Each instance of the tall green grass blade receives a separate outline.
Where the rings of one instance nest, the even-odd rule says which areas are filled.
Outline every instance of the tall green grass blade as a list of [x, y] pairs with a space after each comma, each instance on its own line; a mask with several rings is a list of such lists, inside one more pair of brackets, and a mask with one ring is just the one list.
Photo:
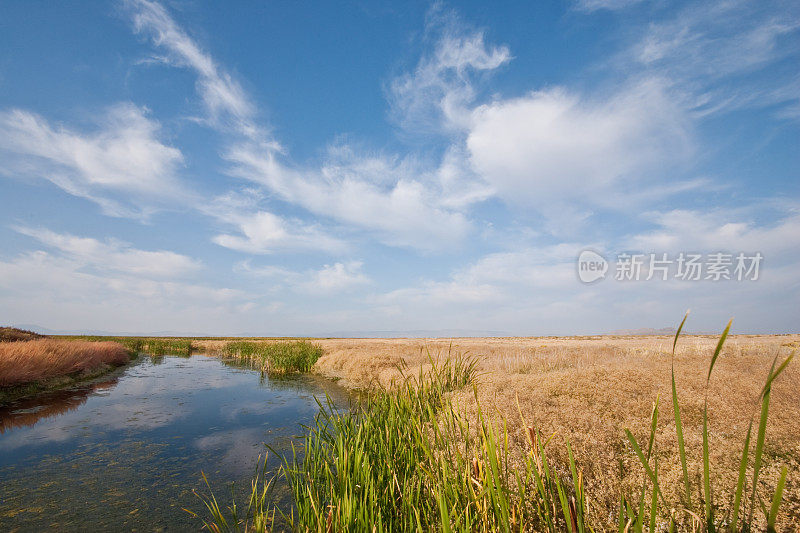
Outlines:
[[729, 333], [732, 323], [732, 319], [730, 319], [726, 327], [721, 335], [719, 339], [710, 363], [707, 378], [707, 383], [709, 382], [715, 364], [721, 352], [722, 348]]
[[678, 328], [674, 337], [672, 351], [673, 357], [675, 351], [678, 339], [681, 333], [690, 312], [688, 309], [683, 319]]
[[771, 509], [767, 518], [767, 529], [768, 533], [774, 533], [776, 530], [775, 525], [780, 504], [782, 500], [782, 495], [788, 470], [785, 465], [782, 469], [779, 479], [772, 501]]
[[620, 497], [620, 501], [618, 513], [618, 533], [623, 533], [626, 531], [625, 512], [625, 499], [623, 494], [621, 492]]
[[[769, 375], [762, 392], [762, 406], [757, 433], [756, 445], [754, 457], [753, 477], [751, 491], [751, 500], [750, 511], [748, 517], [748, 522], [752, 524], [752, 517], [754, 512], [756, 500], [756, 496], [764, 446], [772, 383], [783, 371], [793, 358], [796, 352], [792, 352], [776, 370], [771, 369]], [[778, 355], [776, 354], [773, 364], [773, 369]]]
[[687, 508], [692, 508], [691, 497], [691, 492], [685, 448], [685, 444], [676, 384], [674, 364], [676, 344], [689, 314], [688, 310], [674, 336], [671, 360], [671, 375], [672, 395], [673, 409], [676, 426], [676, 434], [678, 442], [680, 460], [683, 474], [686, 504]]
[[[651, 457], [655, 441], [655, 436], [657, 427], [658, 411], [660, 396], [657, 396], [651, 414], [651, 422], [650, 433], [646, 457], [649, 463]], [[634, 526], [635, 530], [640, 531], [642, 530], [644, 521], [645, 501], [645, 495], [647, 483], [645, 479], [642, 485], [639, 498], [638, 514]]]
[[715, 531], [713, 508], [713, 497], [710, 474], [710, 456], [708, 434], [708, 389], [712, 372], [716, 362], [720, 354], [733, 322], [731, 318], [719, 339], [710, 363], [707, 377], [703, 416], [703, 429], [702, 433], [703, 441], [703, 482], [705, 505], [704, 504], [706, 527], [709, 532]]
[[669, 508], [660, 489], [657, 478], [634, 436], [626, 427], [625, 433], [636, 454], [643, 466], [655, 490], [658, 494], [665, 508]]
[[712, 503], [712, 492], [710, 476], [709, 444], [708, 440], [707, 407], [707, 400], [703, 415], [703, 473], [704, 505], [706, 528], [709, 533], [715, 531]]
[[[658, 496], [657, 492], [654, 486], [651, 497], [650, 514], [649, 533], [655, 533], [656, 529], [656, 525], [658, 505]], [[656, 457], [654, 460], [654, 473], [656, 478], [658, 478], [658, 462]]]
[[729, 528], [730, 532], [737, 532], [739, 513], [742, 501], [742, 497], [746, 478], [746, 474], [748, 463], [749, 452], [753, 421], [751, 419], [747, 432], [740, 461], [739, 472]]

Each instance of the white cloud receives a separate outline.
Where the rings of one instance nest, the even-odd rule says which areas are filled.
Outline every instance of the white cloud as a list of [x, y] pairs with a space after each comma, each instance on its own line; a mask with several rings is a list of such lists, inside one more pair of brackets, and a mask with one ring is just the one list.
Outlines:
[[552, 294], [556, 291], [578, 287], [575, 263], [579, 252], [586, 247], [571, 242], [546, 247], [528, 248], [511, 252], [500, 252], [485, 255], [466, 267], [457, 270], [445, 281], [424, 281], [415, 287], [398, 289], [378, 297], [378, 301], [385, 304], [402, 303], [427, 303], [434, 306], [455, 303], [475, 304], [484, 303], [506, 303], [522, 300], [535, 294], [538, 299], [545, 293]]
[[362, 272], [363, 263], [359, 261], [353, 261], [345, 263], [336, 263], [332, 265], [326, 265], [321, 269], [315, 272], [310, 280], [301, 284], [298, 288], [310, 294], [314, 294], [319, 292], [328, 294], [341, 292], [351, 288], [364, 285], [370, 282], [369, 278]]
[[[461, 213], [446, 208], [436, 189], [428, 186], [406, 171], [410, 168], [405, 161], [396, 162], [384, 160], [366, 165], [359, 163], [343, 166], [339, 164], [325, 165], [320, 169], [294, 169], [279, 162], [274, 155], [252, 146], [241, 145], [233, 148], [226, 157], [236, 165], [233, 172], [237, 175], [263, 185], [287, 202], [301, 206], [309, 211], [370, 232], [387, 244], [433, 251], [456, 244], [463, 239], [470, 227], [468, 219]], [[387, 174], [398, 177], [392, 185], [383, 183]]]
[[327, 295], [334, 294], [371, 284], [372, 280], [362, 271], [363, 262], [359, 261], [338, 262], [331, 265], [325, 265], [320, 269], [312, 269], [300, 272], [270, 265], [265, 266], [253, 267], [247, 260], [237, 265], [236, 270], [255, 277], [265, 278], [280, 283], [274, 289], [285, 287], [289, 288], [297, 292], [315, 295]]
[[668, 252], [698, 252], [710, 253], [722, 251], [751, 253], [762, 252], [766, 261], [785, 263], [800, 263], [800, 215], [796, 209], [791, 210], [771, 224], [757, 224], [741, 210], [721, 211], [697, 211], [677, 209], [665, 212], [651, 214], [650, 217], [657, 226], [654, 230], [631, 236], [625, 245], [633, 250]]
[[266, 254], [290, 250], [312, 250], [332, 252], [343, 251], [347, 245], [342, 241], [328, 235], [317, 226], [306, 224], [297, 219], [286, 219], [266, 211], [260, 211], [252, 214], [237, 215], [231, 214], [226, 217], [227, 222], [237, 225], [240, 235], [222, 234], [216, 236], [212, 239], [214, 243], [224, 247], [244, 252], [258, 254]]
[[87, 265], [99, 270], [107, 270], [145, 277], [165, 278], [178, 277], [198, 270], [201, 266], [200, 262], [187, 256], [170, 251], [149, 251], [132, 248], [130, 244], [115, 240], [103, 242], [90, 238], [58, 233], [45, 229], [15, 227], [16, 231], [34, 238], [44, 244], [60, 251], [78, 264]]
[[643, 0], [579, 0], [575, 3], [577, 9], [590, 12], [600, 10], [617, 10], [626, 8], [641, 2]]
[[307, 223], [297, 218], [282, 217], [272, 212], [259, 208], [264, 196], [257, 189], [244, 189], [240, 191], [231, 191], [198, 208], [202, 211], [226, 225], [233, 226], [238, 233], [222, 233], [213, 237], [212, 241], [221, 246], [248, 253], [259, 254], [268, 254], [293, 251], [320, 251], [330, 253], [342, 252], [348, 248], [348, 244], [316, 224]]
[[533, 207], [547, 214], [558, 215], [567, 207], [596, 206], [615, 194], [625, 196], [629, 186], [635, 182], [639, 190], [664, 178], [663, 168], [684, 160], [691, 152], [691, 129], [686, 118], [657, 80], [649, 80], [599, 101], [582, 98], [563, 89], [539, 91], [520, 98], [496, 101], [476, 108], [473, 113], [471, 129], [467, 138], [470, 161], [476, 173], [482, 177], [509, 203]]
[[148, 251], [136, 249], [125, 243], [113, 240], [102, 242], [95, 239], [56, 233], [45, 229], [15, 228], [20, 232], [35, 238], [53, 250], [26, 252], [0, 262], [0, 308], [13, 313], [12, 319], [19, 323], [39, 324], [58, 329], [103, 329], [121, 331], [162, 331], [166, 325], [188, 332], [224, 330], [230, 333], [240, 331], [241, 325], [238, 320], [254, 311], [254, 305], [260, 305], [261, 310], [268, 310], [270, 305], [263, 305], [259, 295], [232, 288], [212, 286], [198, 281], [185, 281], [185, 277], [197, 271], [202, 265], [189, 257], [169, 251]]
[[661, 62], [675, 72], [698, 74], [718, 77], [756, 68], [781, 56], [786, 52], [779, 47], [778, 40], [784, 35], [800, 28], [797, 10], [789, 10], [780, 14], [770, 8], [770, 2], [764, 2], [765, 10], [748, 2], [718, 2], [700, 4], [681, 10], [674, 19], [652, 25], [647, 34], [636, 49], [638, 61], [649, 65]]
[[0, 285], [8, 295], [16, 295], [45, 304], [49, 302], [61, 302], [86, 312], [99, 311], [98, 306], [107, 305], [110, 310], [121, 299], [128, 302], [141, 313], [143, 302], [175, 309], [189, 302], [195, 303], [224, 304], [250, 299], [245, 293], [233, 289], [212, 287], [175, 281], [155, 280], [127, 274], [103, 274], [84, 271], [85, 262], [64, 256], [55, 256], [43, 251], [22, 254], [11, 260], [0, 263]]
[[[176, 176], [176, 172], [184, 159], [178, 149], [164, 144], [158, 140], [159, 123], [147, 117], [144, 110], [131, 104], [120, 104], [109, 109], [99, 125], [98, 131], [91, 133], [79, 133], [60, 126], [54, 126], [38, 115], [18, 109], [0, 112], [0, 152], [3, 156], [0, 173], [34, 179], [47, 179], [71, 194], [91, 199], [101, 205], [106, 214], [118, 216], [134, 216], [142, 213], [141, 198], [147, 198], [146, 204], [158, 203], [159, 199], [184, 195]], [[124, 194], [126, 200], [115, 197], [113, 193]]]

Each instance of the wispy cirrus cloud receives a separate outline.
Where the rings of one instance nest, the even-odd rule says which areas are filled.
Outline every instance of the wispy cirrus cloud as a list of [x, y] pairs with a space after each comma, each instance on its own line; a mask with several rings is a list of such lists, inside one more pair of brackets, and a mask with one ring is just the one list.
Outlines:
[[[690, 3], [668, 17], [658, 19], [645, 27], [622, 53], [620, 63], [625, 70], [659, 76], [670, 80], [675, 90], [683, 94], [685, 105], [699, 117], [740, 109], [777, 106], [779, 115], [800, 105], [799, 82], [796, 69], [789, 66], [800, 60], [800, 7], [797, 3], [778, 0], [751, 2], [743, 0], [725, 1]], [[784, 64], [789, 68], [765, 69], [778, 64]]]
[[[203, 284], [119, 273], [87, 272], [83, 261], [66, 256], [42, 251], [24, 253], [5, 261], [0, 261], [0, 284], [7, 296], [6, 302], [13, 302], [20, 315], [26, 315], [28, 310], [40, 309], [43, 304], [53, 305], [53, 311], [69, 309], [78, 317], [84, 314], [95, 315], [99, 312], [108, 314], [111, 309], [116, 316], [141, 313], [144, 304], [162, 312], [166, 309], [182, 309], [187, 305], [210, 304], [235, 306], [253, 300], [252, 296], [236, 289], [212, 287]], [[130, 312], [117, 306], [128, 306]], [[28, 320], [36, 320], [35, 316], [30, 315]]]
[[[232, 174], [262, 185], [285, 201], [302, 207], [312, 213], [358, 229], [389, 245], [433, 251], [443, 247], [449, 248], [461, 241], [470, 230], [470, 222], [464, 214], [447, 207], [437, 191], [424, 183], [420, 174], [410, 172], [405, 160], [380, 159], [374, 166], [362, 166], [363, 159], [347, 166], [326, 164], [319, 168], [293, 168], [279, 162], [273, 155], [246, 145], [233, 147], [226, 157], [233, 165]], [[388, 175], [397, 177], [391, 184], [384, 181]]]
[[151, 251], [134, 248], [130, 244], [114, 239], [103, 242], [96, 239], [55, 232], [43, 228], [17, 227], [12, 228], [18, 232], [33, 238], [45, 245], [61, 252], [77, 263], [104, 271], [114, 271], [149, 278], [177, 278], [196, 271], [202, 267], [202, 263], [185, 255], [165, 250]]
[[425, 280], [415, 286], [390, 291], [377, 297], [377, 301], [384, 304], [401, 303], [427, 303], [436, 306], [458, 303], [476, 305], [491, 303], [501, 305], [536, 294], [536, 299], [541, 298], [543, 294], [576, 288], [575, 260], [581, 250], [587, 246], [576, 243], [562, 243], [557, 245], [537, 247], [526, 247], [515, 251], [486, 254], [470, 264], [454, 271], [444, 280]]
[[228, 73], [221, 69], [210, 55], [204, 52], [198, 45], [182, 28], [178, 26], [163, 6], [156, 2], [145, 0], [126, 0], [125, 4], [131, 14], [135, 31], [149, 36], [155, 45], [166, 50], [169, 54], [162, 59], [177, 66], [189, 68], [196, 72], [198, 76], [197, 89], [209, 114], [209, 118], [216, 126], [226, 126], [247, 137], [258, 138], [261, 130], [254, 120], [256, 108], [238, 82]]
[[[371, 234], [387, 244], [433, 251], [460, 242], [470, 230], [470, 223], [464, 214], [453, 209], [438, 184], [428, 179], [435, 176], [436, 168], [421, 169], [407, 158], [363, 156], [353, 157], [344, 165], [339, 161], [316, 166], [297, 164], [283, 154], [278, 141], [264, 133], [268, 129], [256, 121], [257, 112], [238, 83], [207, 54], [174, 21], [161, 5], [144, 0], [132, 0], [127, 4], [137, 31], [149, 34], [155, 46], [166, 49], [174, 59], [173, 64], [192, 70], [198, 76], [198, 92], [206, 105], [212, 124], [231, 134], [223, 156], [231, 165], [230, 174], [262, 186], [282, 200], [305, 209], [311, 217], [325, 217]], [[463, 39], [443, 51], [440, 60], [457, 70], [468, 64], [480, 65], [504, 61], [502, 52], [493, 52], [480, 60], [482, 38]], [[227, 129], [218, 119], [223, 113], [236, 127]], [[245, 241], [224, 239], [242, 250], [247, 247]]]
[[486, 43], [484, 31], [467, 29], [454, 12], [436, 3], [428, 13], [425, 33], [428, 40], [433, 40], [433, 51], [421, 58], [412, 72], [402, 74], [392, 80], [387, 89], [393, 120], [416, 135], [427, 132], [450, 133], [469, 127], [470, 108], [478, 95], [477, 83], [482, 75], [489, 74], [510, 61], [512, 57], [508, 46], [491, 46]]
[[35, 113], [18, 109], [0, 111], [0, 152], [3, 156], [0, 172], [10, 177], [23, 177], [27, 179], [47, 179], [70, 194], [91, 200], [99, 204], [105, 213], [112, 216], [143, 217], [161, 204], [163, 199], [185, 198], [191, 196], [180, 184], [176, 173], [183, 163], [181, 150], [163, 143], [159, 138], [160, 123], [148, 117], [145, 109], [126, 102], [109, 108], [99, 121], [96, 130], [89, 132], [81, 132], [51, 123]]

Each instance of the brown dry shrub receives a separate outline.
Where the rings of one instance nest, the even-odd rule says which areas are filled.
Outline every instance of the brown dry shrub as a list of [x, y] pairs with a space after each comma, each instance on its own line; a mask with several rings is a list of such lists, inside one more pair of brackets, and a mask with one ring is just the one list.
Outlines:
[[0, 342], [14, 342], [39, 339], [44, 337], [43, 335], [30, 331], [12, 327], [0, 327]]

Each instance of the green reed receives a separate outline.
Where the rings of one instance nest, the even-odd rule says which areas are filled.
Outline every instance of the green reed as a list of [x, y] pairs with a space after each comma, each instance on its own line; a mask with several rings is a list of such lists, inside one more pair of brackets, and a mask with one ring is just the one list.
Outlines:
[[323, 352], [322, 348], [308, 341], [274, 342], [234, 341], [226, 344], [223, 350], [223, 354], [228, 357], [248, 364], [268, 373], [281, 374], [310, 371]]

